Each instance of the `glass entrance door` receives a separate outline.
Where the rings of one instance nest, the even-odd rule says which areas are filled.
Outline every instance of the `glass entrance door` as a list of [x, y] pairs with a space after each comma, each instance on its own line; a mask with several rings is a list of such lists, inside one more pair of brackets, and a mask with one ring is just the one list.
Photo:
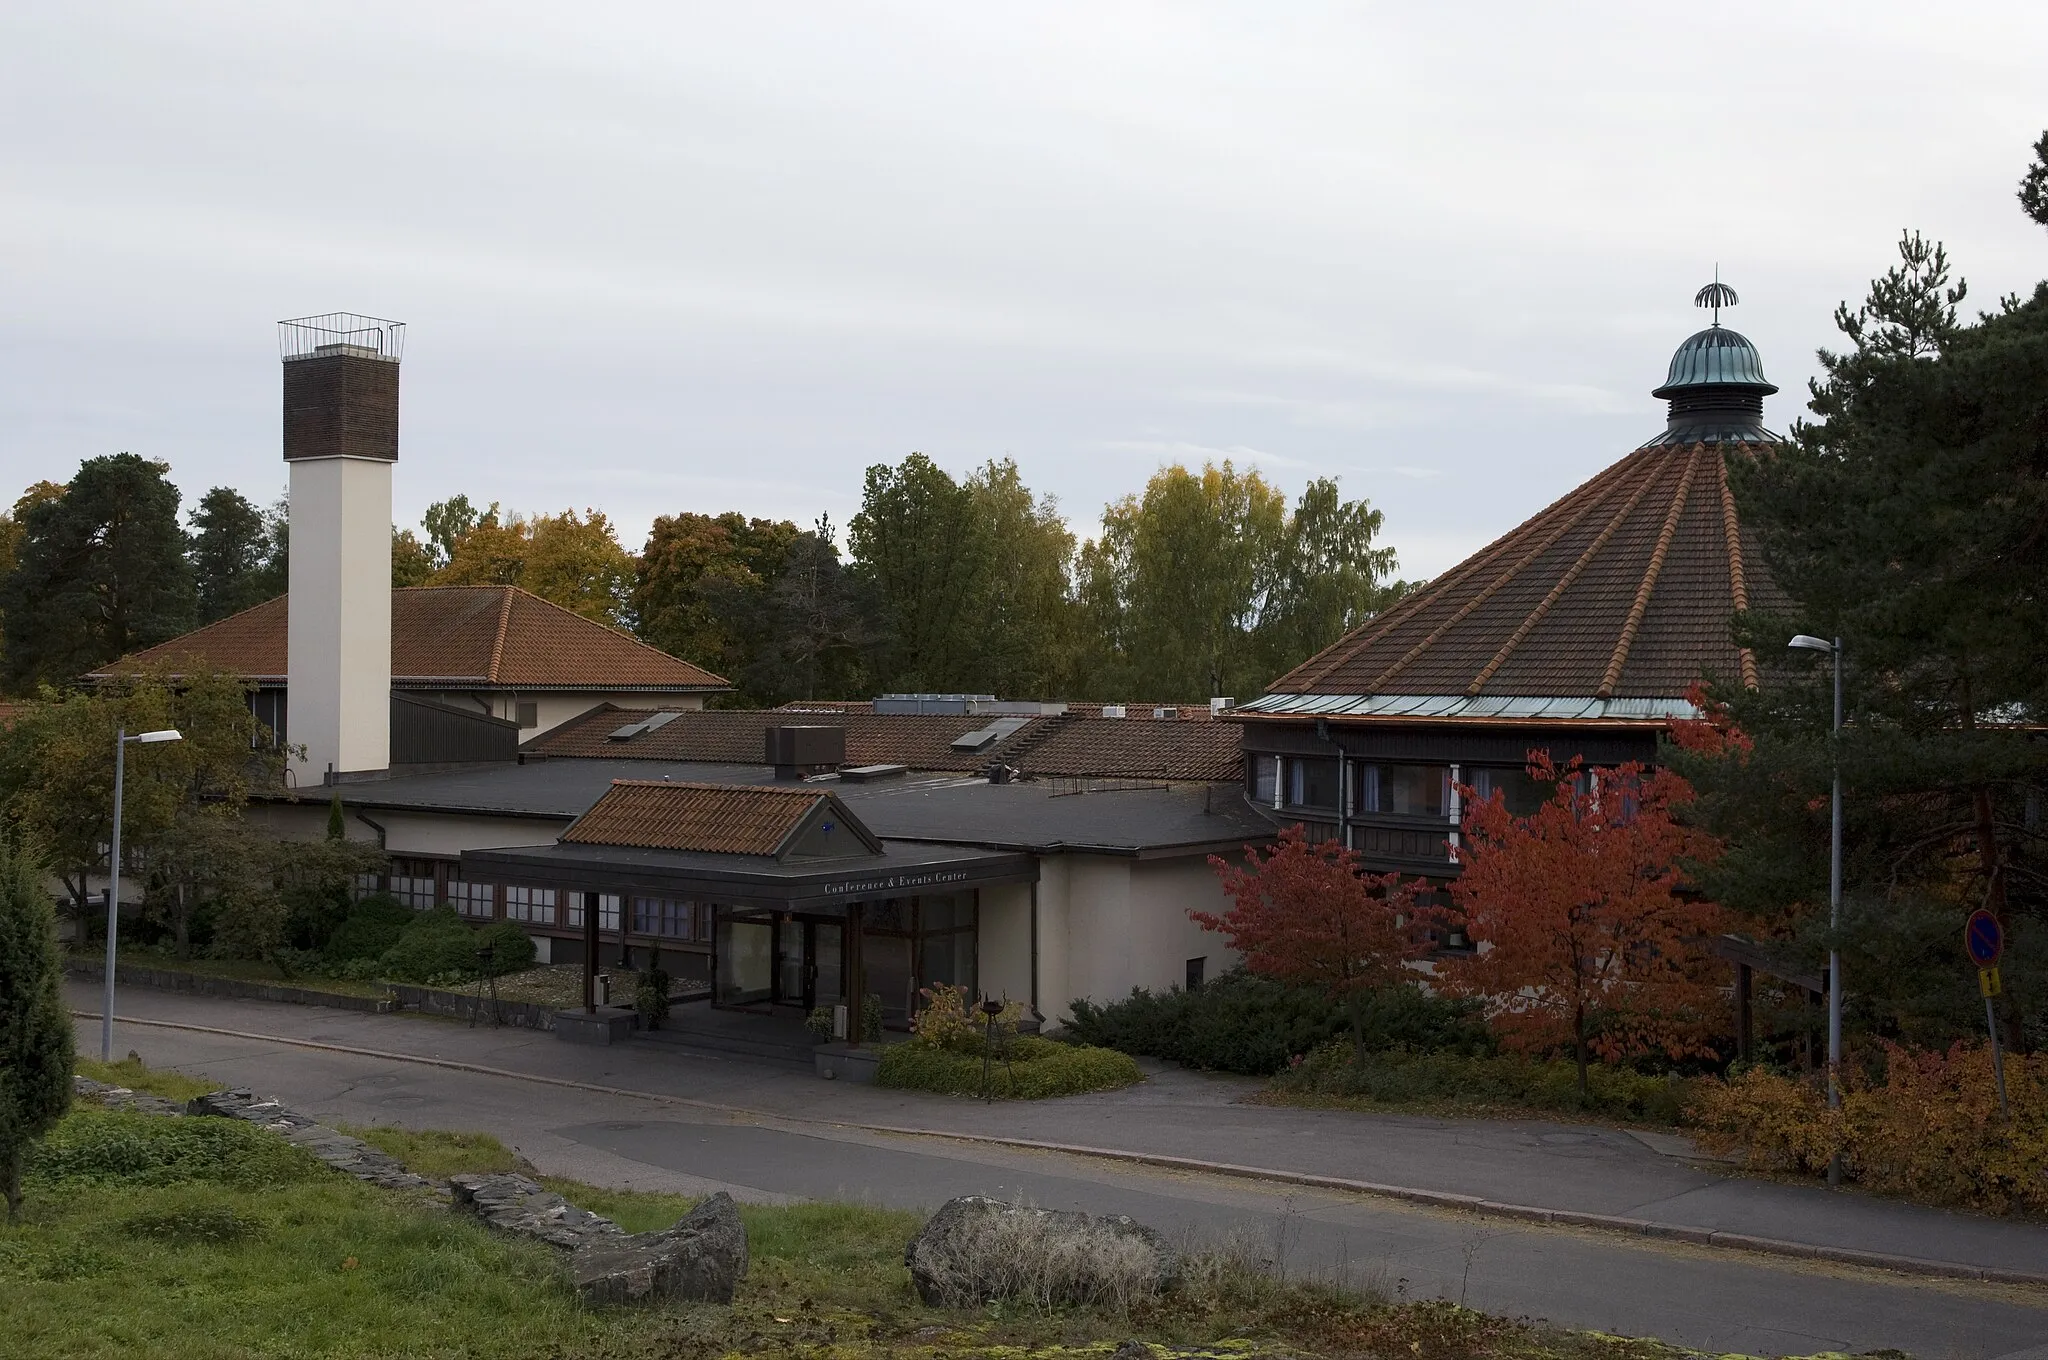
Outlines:
[[780, 1004], [804, 1006], [808, 968], [807, 922], [783, 917], [775, 922], [775, 1001]]
[[806, 1007], [833, 1006], [843, 1001], [843, 928], [838, 922], [815, 922], [810, 924], [810, 995], [806, 1002]]

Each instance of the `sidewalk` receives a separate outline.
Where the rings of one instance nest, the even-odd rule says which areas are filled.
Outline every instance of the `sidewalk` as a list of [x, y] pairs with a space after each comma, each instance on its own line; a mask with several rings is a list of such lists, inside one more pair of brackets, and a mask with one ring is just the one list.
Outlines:
[[[272, 1003], [136, 990], [121, 993], [116, 1014], [123, 1019], [154, 1020], [464, 1064], [553, 1081], [579, 1082], [798, 1121], [999, 1137], [1333, 1178], [1579, 1214], [1605, 1215], [1640, 1221], [1665, 1235], [1740, 1234], [1827, 1249], [1944, 1262], [1985, 1270], [2048, 1275], [2048, 1226], [1930, 1209], [1862, 1195], [1749, 1178], [1706, 1162], [1665, 1155], [1626, 1130], [1552, 1122], [1468, 1120], [1234, 1104], [1259, 1083], [1165, 1068], [1130, 1090], [1050, 1101], [994, 1105], [820, 1080], [790, 1069], [636, 1043], [613, 1048], [584, 1048], [528, 1031], [482, 1028], [408, 1015], [367, 1015]], [[97, 1011], [97, 989], [74, 983], [66, 991], [74, 1010]]]

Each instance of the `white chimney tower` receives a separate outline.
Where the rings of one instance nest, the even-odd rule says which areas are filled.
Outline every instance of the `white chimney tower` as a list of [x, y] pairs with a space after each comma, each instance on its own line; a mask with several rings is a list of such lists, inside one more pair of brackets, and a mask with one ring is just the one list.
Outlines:
[[386, 770], [390, 746], [392, 469], [398, 453], [398, 395], [404, 324], [347, 314], [332, 314], [280, 323], [283, 370], [283, 455], [290, 468], [289, 503], [287, 741], [306, 750], [295, 770], [299, 787], [315, 786], [339, 776]]

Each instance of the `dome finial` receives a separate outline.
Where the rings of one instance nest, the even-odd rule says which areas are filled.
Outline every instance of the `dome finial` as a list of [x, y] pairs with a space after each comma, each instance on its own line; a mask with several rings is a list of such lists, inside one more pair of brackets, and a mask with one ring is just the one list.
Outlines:
[[1713, 325], [1719, 327], [1718, 312], [1722, 306], [1732, 307], [1739, 304], [1739, 297], [1732, 288], [1720, 282], [1718, 264], [1715, 265], [1715, 281], [1702, 288], [1695, 296], [1695, 307], [1713, 308]]

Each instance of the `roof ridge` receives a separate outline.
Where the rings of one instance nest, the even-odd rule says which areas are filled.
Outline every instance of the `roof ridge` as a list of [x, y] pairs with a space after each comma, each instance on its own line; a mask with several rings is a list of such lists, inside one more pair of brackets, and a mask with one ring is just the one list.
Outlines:
[[499, 614], [487, 672], [487, 680], [493, 687], [498, 686], [502, 660], [509, 628], [512, 598], [512, 592], [517, 587], [501, 586], [501, 590], [505, 593], [501, 596]]
[[1467, 687], [1467, 696], [1476, 696], [1492, 676], [1577, 579], [1633, 511], [1656, 479], [1653, 467], [1626, 502], [1572, 566], [1515, 630], [1487, 664]]
[[[1427, 582], [1388, 609], [1357, 625], [1323, 650], [1275, 681], [1275, 685], [1292, 681], [1299, 674], [1304, 693], [1348, 658], [1338, 650], [1371, 629], [1390, 630], [1410, 615], [1435, 602], [1507, 551], [1523, 532], [1544, 524], [1588, 488], [1582, 482], [1500, 535], [1441, 576]], [[1605, 471], [1617, 474], [1629, 461], [1647, 450], [1637, 449]], [[1320, 657], [1330, 658], [1323, 666], [1306, 674], [1300, 674]], [[1592, 498], [1595, 505], [1607, 493], [1604, 488]]]
[[[1716, 452], [1719, 457], [1719, 483], [1722, 508], [1723, 529], [1727, 548], [1732, 602], [1737, 612], [1747, 612], [1748, 598], [1745, 570], [1740, 538], [1740, 525], [1729, 476], [1727, 458], [1717, 447]], [[1748, 647], [1738, 647], [1738, 656], [1745, 688], [1759, 689], [1759, 679], [1754, 650]]]
[[[1426, 649], [1511, 581], [1609, 497], [1623, 479], [1617, 476], [1585, 500], [1575, 514], [1558, 516], [1559, 520], [1550, 533], [1421, 641], [1367, 684], [1368, 692], [1378, 692], [1383, 685], [1416, 659]], [[1568, 496], [1557, 502], [1558, 507], [1569, 500]], [[1506, 538], [1501, 541], [1501, 551], [1505, 550]]]
[[1595, 695], [1602, 700], [1611, 698], [1660, 575], [1687, 501], [1702, 449], [1696, 445], [1688, 454], [1687, 462], [1642, 580], [1639, 584], [1628, 615]]

